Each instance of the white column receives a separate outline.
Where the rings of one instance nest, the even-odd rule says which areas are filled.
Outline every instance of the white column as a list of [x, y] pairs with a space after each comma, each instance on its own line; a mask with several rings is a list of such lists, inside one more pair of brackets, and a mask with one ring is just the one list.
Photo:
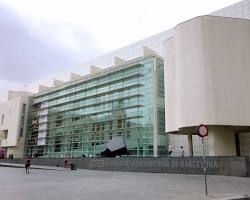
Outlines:
[[208, 129], [208, 142], [209, 152], [209, 156], [236, 156], [236, 151], [235, 138], [234, 131], [233, 127], [227, 126], [209, 126]]

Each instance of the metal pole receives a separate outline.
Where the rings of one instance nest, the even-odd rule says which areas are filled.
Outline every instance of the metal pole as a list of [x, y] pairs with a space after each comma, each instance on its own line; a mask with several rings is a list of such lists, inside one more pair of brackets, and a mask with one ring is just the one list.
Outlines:
[[71, 137], [70, 148], [70, 155], [71, 159], [73, 156], [73, 152], [72, 148], [73, 140], [72, 134], [71, 133]]
[[72, 158], [72, 140], [70, 143], [70, 158]]
[[139, 141], [140, 143], [139, 139], [139, 135], [138, 133], [137, 144], [137, 158], [139, 155], [139, 144], [140, 146]]
[[206, 197], [208, 195], [207, 188], [207, 183], [206, 174], [205, 159], [205, 150], [203, 137], [202, 137], [203, 151], [203, 163], [204, 175], [205, 187]]

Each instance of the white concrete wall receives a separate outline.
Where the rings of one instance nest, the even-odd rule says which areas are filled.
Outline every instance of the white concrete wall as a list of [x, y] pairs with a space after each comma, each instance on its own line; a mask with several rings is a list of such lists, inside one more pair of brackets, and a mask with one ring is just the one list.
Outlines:
[[16, 158], [23, 158], [24, 152], [24, 147], [25, 139], [23, 136], [22, 138], [20, 137], [19, 136], [18, 143], [16, 146], [8, 147], [7, 150], [7, 158], [9, 154], [13, 154], [13, 157]]
[[175, 29], [175, 36], [169, 40], [165, 42], [165, 54], [166, 58], [165, 63], [166, 97], [166, 131], [176, 131], [180, 128], [187, 127], [196, 126], [202, 123], [210, 125], [225, 125], [246, 126], [250, 126], [250, 94], [248, 91], [250, 87], [250, 20], [206, 16], [202, 16], [190, 20], [177, 25]]
[[[172, 38], [167, 41], [167, 47], [169, 48], [165, 48], [165, 53], [167, 57], [168, 58], [164, 60], [164, 76], [165, 82], [164, 80], [165, 88], [165, 100], [167, 103], [165, 107], [165, 113], [171, 113], [171, 115], [166, 114], [165, 117], [165, 121], [167, 129], [167, 131], [175, 131], [177, 126], [177, 114], [176, 116], [178, 102], [177, 104], [176, 84], [177, 83], [176, 79], [177, 77], [175, 63], [175, 53], [174, 38]], [[169, 67], [166, 67], [166, 61], [167, 62], [167, 66]]]
[[[26, 129], [24, 125], [23, 136], [19, 138], [21, 125], [22, 110], [23, 104], [26, 104], [25, 118], [25, 122], [24, 124], [26, 125], [26, 122], [28, 109], [29, 97], [28, 99], [29, 94], [24, 95], [24, 93], [20, 93], [22, 97], [18, 97], [13, 93], [12, 92], [10, 100], [1, 103], [0, 106], [0, 132], [2, 133], [0, 137], [0, 146], [7, 149], [7, 155], [11, 153], [13, 153], [15, 158], [16, 157], [22, 157], [24, 148], [24, 141]], [[8, 129], [8, 133], [7, 138], [3, 138], [3, 131]], [[2, 122], [2, 115], [4, 115], [3, 125]]]
[[0, 115], [1, 119], [3, 114], [4, 115], [4, 119], [3, 124], [4, 125], [0, 124], [0, 130], [8, 130], [8, 136], [6, 139], [2, 139], [1, 146], [3, 147], [12, 146], [16, 146], [19, 133], [19, 129], [20, 117], [19, 118], [20, 112], [21, 102], [21, 98], [19, 97], [20, 98], [15, 98], [8, 101], [0, 104]]
[[20, 97], [26, 98], [31, 95], [32, 95], [32, 93], [26, 92], [25, 91], [21, 91], [9, 90], [8, 93], [8, 99], [6, 100], [9, 100]]

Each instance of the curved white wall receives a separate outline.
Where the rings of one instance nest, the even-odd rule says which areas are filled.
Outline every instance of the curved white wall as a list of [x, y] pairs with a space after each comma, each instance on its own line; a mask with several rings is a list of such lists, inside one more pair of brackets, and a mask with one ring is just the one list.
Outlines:
[[210, 125], [221, 125], [250, 126], [250, 20], [208, 16], [201, 16], [177, 25], [175, 29], [175, 36], [165, 42], [165, 48], [164, 52], [166, 57], [165, 62], [166, 111], [166, 132], [179, 130], [179, 128], [196, 126], [202, 123]]

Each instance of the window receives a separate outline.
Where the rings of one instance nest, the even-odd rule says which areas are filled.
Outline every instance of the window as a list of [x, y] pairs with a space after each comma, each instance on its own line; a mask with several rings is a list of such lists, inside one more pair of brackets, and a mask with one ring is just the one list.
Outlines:
[[60, 137], [56, 137], [55, 140], [55, 145], [54, 149], [55, 147], [54, 151], [56, 152], [60, 152], [61, 148], [61, 146], [62, 138]]
[[22, 115], [25, 115], [26, 105], [27, 104], [23, 104], [22, 111]]
[[126, 137], [129, 138], [130, 138], [130, 131], [127, 131], [126, 133]]
[[2, 114], [1, 123], [2, 126], [4, 122], [4, 114]]
[[72, 121], [76, 121], [80, 120], [80, 117], [78, 116], [74, 116], [72, 119]]
[[122, 136], [122, 132], [118, 132], [117, 135], [118, 136]]
[[130, 128], [130, 121], [127, 121], [126, 126], [128, 128]]
[[104, 130], [105, 128], [105, 124], [103, 124], [105, 123], [101, 124], [101, 130]]
[[109, 85], [103, 85], [105, 86], [101, 86], [97, 88], [97, 93], [99, 93], [108, 92], [109, 90]]
[[112, 130], [112, 121], [110, 121], [109, 124], [109, 129]]
[[3, 130], [3, 139], [7, 139], [8, 135], [8, 130]]
[[117, 128], [119, 129], [123, 128], [123, 120], [118, 120], [117, 123]]
[[76, 142], [74, 143], [73, 144], [73, 149], [78, 149], [79, 144]]
[[18, 136], [23, 137], [23, 127], [21, 127], [20, 130], [20, 135]]
[[64, 117], [60, 116], [56, 116], [56, 120], [55, 123], [56, 127], [62, 126], [62, 118]]
[[91, 87], [95, 86], [97, 83], [97, 79], [92, 79], [94, 80], [91, 80], [87, 82], [87, 86], [88, 88]]
[[35, 110], [40, 109], [41, 105], [41, 103], [38, 103], [33, 105], [33, 110]]
[[23, 115], [21, 118], [21, 126], [24, 126], [24, 123], [25, 119]]

